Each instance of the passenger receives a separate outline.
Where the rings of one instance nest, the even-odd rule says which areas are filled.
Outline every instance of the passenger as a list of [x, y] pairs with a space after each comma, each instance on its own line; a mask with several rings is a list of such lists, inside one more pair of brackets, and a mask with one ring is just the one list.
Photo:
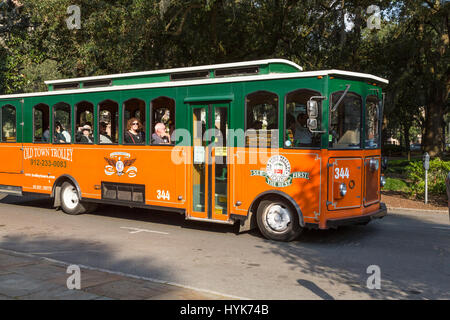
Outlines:
[[155, 126], [155, 133], [152, 134], [152, 144], [169, 144], [171, 143], [171, 139], [169, 134], [166, 133], [166, 129], [164, 124], [162, 123], [157, 123]]
[[92, 144], [93, 143], [93, 139], [91, 133], [91, 127], [88, 125], [84, 125], [86, 126], [83, 126], [81, 131], [82, 133], [82, 135], [80, 141], [82, 143], [88, 144]]
[[66, 143], [71, 143], [71, 137], [70, 133], [66, 130], [65, 131], [64, 127], [61, 127], [62, 133], [62, 134], [64, 137], [66, 141]]
[[127, 130], [124, 135], [124, 139], [125, 143], [132, 144], [143, 144], [145, 141], [145, 137], [143, 132], [142, 131], [143, 127], [140, 121], [136, 118], [130, 118], [127, 122]]
[[254, 121], [250, 129], [261, 130], [263, 127], [263, 122], [259, 120], [255, 120], [257, 121]]
[[109, 144], [113, 143], [111, 135], [111, 124], [106, 122], [100, 122], [100, 143], [103, 144]]
[[83, 131], [82, 133], [84, 126], [88, 125], [86, 126], [92, 127], [90, 122], [86, 122], [85, 124], [79, 127], [78, 128], [77, 133], [75, 135], [75, 141], [77, 142], [81, 142], [81, 139], [83, 135]]
[[50, 134], [48, 125], [46, 129], [43, 133], [43, 142], [49, 142], [50, 140]]
[[297, 117], [297, 122], [295, 128], [295, 132], [294, 137], [295, 141], [301, 145], [311, 145], [312, 141], [312, 134], [308, 128], [307, 127], [307, 121], [308, 117], [306, 113], [299, 113]]
[[61, 124], [60, 122], [56, 122], [55, 125], [55, 143], [67, 143], [65, 136], [62, 133], [63, 129]]

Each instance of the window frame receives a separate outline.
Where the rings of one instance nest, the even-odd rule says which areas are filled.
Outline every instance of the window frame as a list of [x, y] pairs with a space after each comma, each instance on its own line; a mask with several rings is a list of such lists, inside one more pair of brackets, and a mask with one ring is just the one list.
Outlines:
[[[73, 138], [74, 142], [72, 143], [76, 144], [87, 145], [91, 145], [96, 144], [95, 141], [95, 128], [94, 130], [95, 122], [95, 105], [91, 102], [87, 100], [82, 100], [74, 104], [73, 110], [75, 121], [74, 123], [75, 133]], [[77, 117], [78, 105], [82, 103], [86, 103], [92, 105], [93, 121], [91, 129], [93, 141], [92, 143], [86, 143], [78, 142], [76, 141], [76, 137], [78, 130], [77, 121]]]
[[[330, 147], [330, 145], [329, 140], [327, 144], [327, 149], [330, 150], [363, 150], [363, 144], [362, 146], [363, 136], [363, 116], [364, 104], [363, 95], [356, 93], [358, 92], [352, 91], [348, 91], [346, 95], [352, 94], [358, 96], [360, 100], [361, 104], [360, 115], [360, 136], [359, 147], [357, 148], [338, 148]], [[345, 90], [339, 90], [331, 93], [330, 96], [329, 100], [330, 102], [328, 106], [328, 126], [327, 131], [328, 135], [330, 134], [331, 120], [331, 109], [333, 106], [334, 102], [332, 98], [334, 94], [339, 93], [344, 93]]]
[[[365, 151], [366, 150], [372, 150], [381, 149], [381, 122], [382, 120], [380, 116], [380, 108], [379, 104], [381, 100], [377, 95], [373, 94], [370, 94], [366, 96], [364, 103], [364, 138], [363, 143]], [[378, 132], [378, 137], [377, 142], [376, 140], [377, 146], [375, 147], [366, 147], [366, 133], [368, 130], [366, 115], [367, 109], [367, 102], [369, 98], [370, 98], [373, 97], [377, 99], [378, 108], [378, 112], [376, 124]]]
[[[17, 135], [17, 107], [11, 104], [4, 104], [6, 105], [2, 105], [0, 109], [0, 123], [1, 127], [0, 134], [0, 142], [3, 143], [16, 143], [18, 142]], [[15, 140], [13, 141], [4, 141], [3, 138], [3, 110], [6, 108], [13, 108], [15, 113], [15, 122], [14, 126], [15, 130]]]
[[174, 115], [173, 115], [175, 123], [174, 122], [175, 128], [174, 130], [176, 130], [176, 101], [175, 99], [168, 96], [158, 96], [150, 101], [149, 106], [149, 114], [150, 112], [149, 118], [150, 122], [149, 123], [150, 128], [149, 129], [149, 145], [156, 146], [172, 146], [172, 147], [176, 145], [176, 141], [172, 143], [168, 144], [162, 144], [152, 143], [152, 139], [151, 138], [154, 132], [153, 133], [154, 128], [153, 123], [153, 105], [154, 101], [158, 99], [165, 98], [173, 101], [174, 109]]
[[[47, 104], [43, 103], [39, 103], [35, 105], [34, 105], [32, 109], [32, 141], [33, 143], [44, 144], [51, 144], [52, 142], [51, 123], [50, 110], [50, 106]], [[39, 105], [45, 106], [48, 108], [48, 112], [49, 132], [49, 141], [47, 142], [40, 141], [35, 141], [35, 111], [37, 106], [41, 106]]]
[[[122, 125], [123, 125], [121, 134], [122, 140], [122, 145], [133, 145], [140, 146], [147, 145], [148, 134], [146, 134], [147, 129], [147, 125], [143, 125], [144, 136], [144, 140], [143, 143], [126, 143], [125, 140], [125, 133], [127, 129], [126, 127], [126, 123], [129, 120], [125, 121], [125, 108], [126, 103], [132, 100], [138, 100], [144, 103], [144, 109], [143, 107], [144, 113], [144, 117], [145, 121], [149, 121], [146, 119], [148, 118], [147, 113], [147, 105], [145, 100], [135, 97], [133, 97], [123, 101], [121, 110], [122, 116]], [[142, 123], [142, 119], [140, 119], [141, 125]], [[119, 116], [119, 122], [120, 120], [120, 114]]]
[[[306, 147], [286, 147], [285, 145], [286, 131], [286, 125], [287, 103], [287, 99], [288, 95], [294, 93], [298, 91], [307, 91], [311, 92], [312, 96], [321, 96], [322, 94], [318, 91], [311, 89], [305, 88], [301, 88], [299, 89], [295, 89], [286, 93], [284, 97], [283, 114], [283, 125], [282, 138], [283, 149], [297, 149], [306, 150], [310, 149], [319, 150], [321, 149], [322, 142], [322, 138], [321, 136], [319, 141], [320, 141], [318, 146]], [[323, 122], [323, 100], [319, 100], [318, 103], [320, 107], [320, 111], [319, 115], [321, 120], [320, 123], [322, 126]], [[316, 130], [320, 130], [322, 129], [318, 129]]]
[[[119, 145], [119, 143], [121, 135], [119, 134], [120, 128], [120, 106], [118, 102], [114, 100], [110, 99], [106, 99], [97, 103], [97, 119], [96, 123], [97, 129], [97, 133], [95, 138], [98, 141], [94, 144], [103, 145]], [[107, 143], [100, 143], [100, 110], [100, 105], [107, 102], [111, 102], [117, 105], [118, 120], [116, 128], [118, 135], [118, 137], [117, 142]]]
[[55, 132], [51, 132], [51, 142], [52, 144], [65, 145], [70, 145], [74, 144], [73, 139], [74, 141], [73, 128], [73, 109], [72, 105], [64, 101], [62, 101], [55, 103], [52, 107], [52, 117], [53, 115], [52, 124], [52, 128], [50, 128], [54, 131], [55, 129], [56, 112], [55, 107], [56, 107], [61, 104], [65, 104], [69, 106], [70, 112], [69, 111], [70, 117], [70, 123], [69, 125], [71, 129], [71, 134], [70, 132], [71, 138], [71, 140], [68, 144], [68, 142], [64, 143], [55, 143], [54, 138], [54, 133]]
[[259, 93], [266, 93], [271, 94], [275, 96], [277, 101], [276, 110], [278, 125], [278, 142], [277, 140], [278, 147], [276, 148], [280, 148], [279, 144], [280, 136], [279, 137], [280, 129], [280, 118], [279, 114], [280, 110], [280, 99], [278, 94], [274, 92], [266, 90], [256, 90], [245, 95], [244, 100], [244, 148], [258, 148], [271, 149], [276, 147], [271, 146], [273, 145], [263, 147], [259, 145], [259, 141], [258, 139], [258, 144], [257, 146], [253, 146], [247, 145], [246, 140], [247, 133], [248, 127], [247, 129], [248, 124], [247, 122], [248, 100], [248, 96]]

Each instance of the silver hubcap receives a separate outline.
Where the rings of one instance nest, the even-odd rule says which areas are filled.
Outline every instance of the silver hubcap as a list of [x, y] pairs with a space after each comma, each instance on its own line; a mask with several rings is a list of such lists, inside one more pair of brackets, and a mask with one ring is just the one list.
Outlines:
[[291, 221], [290, 216], [288, 212], [288, 209], [283, 207], [279, 204], [273, 204], [267, 207], [265, 216], [263, 220], [266, 225], [271, 229], [277, 232], [282, 232], [286, 230], [288, 226]]
[[62, 196], [65, 206], [69, 208], [70, 209], [74, 209], [78, 204], [79, 200], [77, 192], [75, 188], [76, 187], [68, 187], [63, 191], [63, 195]]

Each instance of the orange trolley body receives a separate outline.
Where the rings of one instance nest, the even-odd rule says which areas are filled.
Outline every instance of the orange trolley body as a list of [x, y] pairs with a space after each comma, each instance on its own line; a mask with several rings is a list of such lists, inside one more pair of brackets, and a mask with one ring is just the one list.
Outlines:
[[[55, 205], [72, 214], [84, 212], [95, 202], [169, 210], [184, 213], [187, 219], [233, 224], [238, 221], [242, 232], [258, 226], [263, 235], [271, 239], [286, 241], [294, 239], [303, 228], [327, 228], [347, 224], [364, 223], [386, 215], [386, 207], [380, 201], [380, 190], [383, 180], [381, 173], [380, 129], [382, 109], [381, 84], [388, 81], [373, 76], [333, 70], [313, 73], [301, 72], [299, 67], [289, 61], [272, 59], [238, 64], [231, 64], [160, 71], [168, 77], [166, 82], [127, 85], [123, 79], [143, 78], [142, 74], [114, 75], [107, 79], [110, 83], [109, 87], [58, 90], [57, 86], [103, 79], [84, 78], [49, 82], [49, 92], [0, 97], [2, 120], [2, 141], [0, 145], [0, 192], [18, 195], [33, 193], [53, 196]], [[165, 119], [156, 119], [155, 106], [159, 96], [173, 99], [173, 107], [168, 108], [175, 124], [177, 135], [173, 144], [154, 144], [151, 139], [154, 124]], [[103, 100], [117, 101], [117, 142], [102, 144], [99, 135]], [[125, 144], [126, 121], [133, 113], [144, 120], [145, 141], [142, 145]], [[68, 105], [68, 126], [72, 132], [72, 142], [57, 143], [54, 132], [60, 112], [54, 106], [62, 102]], [[300, 119], [303, 114], [308, 114], [309, 145], [302, 145], [302, 135], [296, 140], [287, 125], [294, 114]], [[81, 117], [79, 110], [92, 114], [92, 143], [82, 143], [74, 139]], [[206, 69], [210, 78], [181, 80], [173, 76]], [[219, 77], [219, 71], [237, 68], [240, 73], [236, 76]], [[44, 144], [42, 132], [48, 124], [51, 140]], [[42, 110], [41, 128], [37, 128], [37, 109]], [[244, 67], [253, 70], [251, 75], [241, 75]], [[128, 108], [130, 99], [142, 101]], [[263, 126], [250, 124], [254, 116]], [[358, 132], [356, 136], [348, 138], [350, 130]], [[361, 116], [356, 116], [352, 110], [359, 110]], [[297, 130], [304, 130], [297, 120]]]

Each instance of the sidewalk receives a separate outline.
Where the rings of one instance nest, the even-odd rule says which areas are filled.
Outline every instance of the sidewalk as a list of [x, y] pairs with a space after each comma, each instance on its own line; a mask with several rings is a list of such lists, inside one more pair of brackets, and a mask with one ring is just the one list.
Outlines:
[[71, 274], [66, 273], [68, 264], [26, 254], [15, 253], [0, 249], [0, 300], [79, 300], [113, 300], [117, 299], [158, 300], [228, 300], [233, 298], [213, 293], [206, 292], [165, 283], [161, 283], [145, 279], [141, 279], [116, 273], [99, 271], [81, 267], [81, 290], [68, 290], [66, 283]]

